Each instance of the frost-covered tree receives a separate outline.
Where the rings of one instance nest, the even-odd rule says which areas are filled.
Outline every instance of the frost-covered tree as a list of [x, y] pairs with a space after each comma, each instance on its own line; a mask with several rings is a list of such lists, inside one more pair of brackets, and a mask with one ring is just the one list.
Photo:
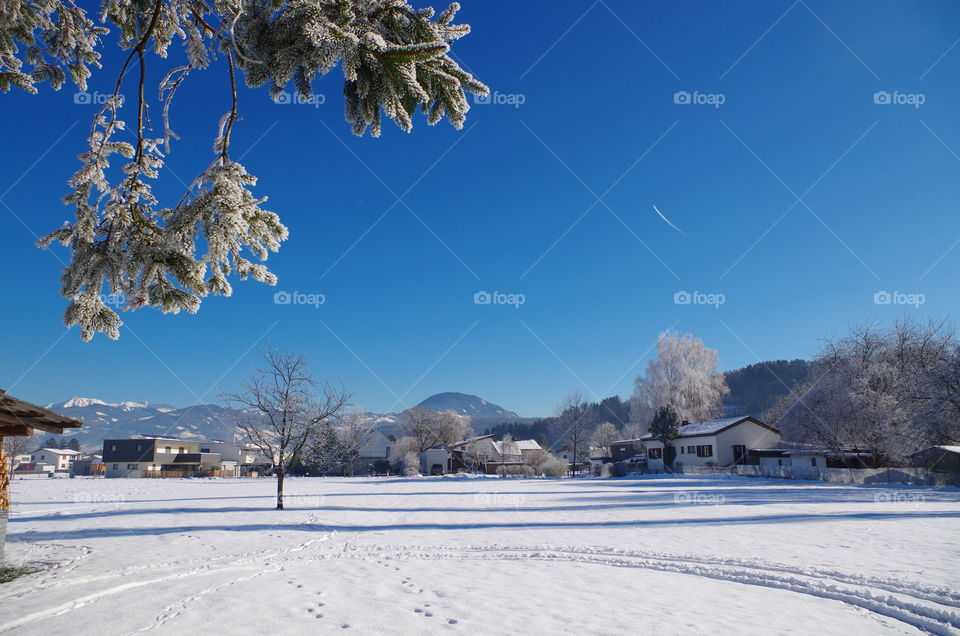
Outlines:
[[612, 442], [623, 438], [618, 428], [612, 422], [601, 422], [594, 431], [590, 441], [593, 448], [602, 450], [605, 454], [609, 455]]
[[844, 337], [827, 340], [814, 361], [814, 376], [780, 400], [767, 414], [767, 420], [779, 426], [788, 439], [819, 444], [837, 451], [853, 448], [871, 452], [878, 463], [902, 463], [911, 452], [929, 445], [960, 443], [960, 375], [960, 342], [952, 325], [943, 321], [924, 324], [905, 319], [887, 330], [871, 325], [855, 327]]
[[337, 443], [341, 460], [347, 464], [349, 477], [354, 475], [354, 464], [359, 457], [362, 450], [378, 433], [377, 427], [373, 425], [372, 419], [355, 406], [340, 418], [336, 431]]
[[717, 351], [706, 347], [700, 339], [688, 334], [667, 331], [660, 334], [656, 343], [657, 357], [648, 361], [645, 373], [635, 379], [635, 390], [631, 400], [631, 421], [637, 426], [651, 420], [661, 406], [671, 405], [681, 418], [691, 421], [708, 419], [721, 413], [723, 395], [729, 392], [723, 375], [720, 371]]
[[470, 433], [469, 419], [452, 411], [435, 411], [418, 406], [405, 410], [399, 417], [399, 427], [402, 434], [417, 440], [417, 447], [416, 452], [422, 452], [440, 445], [453, 443], [464, 440]]
[[277, 477], [277, 509], [284, 509], [283, 489], [285, 477], [290, 466], [302, 459], [306, 450], [342, 412], [349, 401], [350, 395], [326, 382], [322, 388], [322, 397], [317, 395], [318, 384], [309, 369], [309, 359], [304, 355], [268, 349], [264, 352], [264, 365], [244, 382], [242, 393], [223, 394], [222, 399], [231, 409], [236, 426], [259, 450], [270, 462]]
[[[45, 81], [58, 91], [68, 79], [84, 91], [93, 69], [101, 68], [103, 37], [114, 29], [119, 47], [127, 53], [117, 71], [113, 91], [93, 117], [86, 148], [79, 156], [81, 166], [70, 179], [65, 202], [74, 208], [75, 218], [38, 241], [42, 247], [58, 241], [71, 250], [71, 260], [62, 276], [61, 293], [70, 300], [64, 319], [68, 326], [78, 325], [85, 341], [98, 332], [119, 338], [120, 316], [104, 302], [104, 295], [123, 295], [128, 309], [150, 306], [167, 313], [196, 312], [206, 294], [231, 295], [231, 276], [274, 284], [277, 278], [262, 263], [289, 235], [278, 215], [262, 207], [267, 198], [253, 193], [256, 178], [230, 154], [233, 129], [241, 117], [237, 85], [240, 72], [249, 87], [264, 87], [277, 99], [291, 82], [298, 96], [310, 98], [313, 81], [339, 66], [344, 78], [345, 116], [355, 134], [381, 134], [383, 115], [408, 132], [416, 112], [422, 111], [431, 126], [445, 118], [459, 130], [469, 108], [465, 93], [487, 94], [487, 88], [461, 68], [450, 54], [451, 43], [469, 33], [468, 25], [454, 24], [458, 2], [436, 16], [432, 8], [415, 9], [404, 0], [105, 0], [94, 14], [71, 0], [15, 0], [0, 2], [0, 92], [16, 88], [35, 94]], [[160, 202], [152, 188], [177, 137], [173, 129], [174, 101], [178, 89], [200, 72], [216, 69], [227, 77], [229, 90], [222, 96], [224, 108], [213, 143], [213, 157], [178, 201]], [[147, 84], [148, 69], [162, 74], [152, 119]], [[175, 40], [183, 44], [182, 54], [171, 50]], [[134, 94], [130, 105], [122, 95]]]

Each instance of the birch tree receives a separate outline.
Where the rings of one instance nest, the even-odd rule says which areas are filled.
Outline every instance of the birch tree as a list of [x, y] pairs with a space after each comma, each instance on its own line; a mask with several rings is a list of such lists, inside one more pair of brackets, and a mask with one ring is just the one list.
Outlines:
[[636, 424], [648, 423], [660, 407], [670, 405], [682, 420], [697, 421], [716, 417], [722, 412], [722, 399], [729, 391], [723, 375], [720, 371], [717, 351], [706, 347], [701, 340], [689, 334], [668, 331], [660, 334], [656, 344], [657, 355], [655, 359], [649, 360], [644, 374], [636, 378], [634, 394], [631, 399], [631, 420]]
[[[243, 117], [238, 75], [251, 87], [265, 87], [269, 97], [278, 101], [290, 87], [299, 99], [312, 99], [314, 81], [338, 67], [342, 70], [345, 117], [354, 134], [380, 136], [384, 116], [409, 132], [418, 111], [431, 126], [445, 119], [460, 130], [469, 109], [466, 92], [487, 95], [488, 89], [454, 61], [451, 44], [471, 31], [468, 25], [454, 23], [459, 2], [436, 15], [432, 8], [416, 8], [401, 0], [108, 0], [91, 11], [70, 0], [0, 2], [0, 92], [18, 89], [34, 95], [45, 82], [57, 91], [69, 80], [83, 93], [92, 74], [103, 66], [106, 35], [124, 52], [113, 72], [114, 86], [92, 118], [86, 145], [79, 154], [80, 166], [67, 183], [65, 202], [73, 208], [74, 218], [38, 241], [43, 248], [58, 241], [70, 250], [70, 261], [61, 279], [61, 294], [70, 300], [63, 319], [68, 326], [78, 325], [83, 341], [100, 332], [118, 339], [121, 318], [103, 299], [111, 294], [126, 297], [126, 308], [154, 307], [165, 313], [196, 312], [204, 295], [232, 295], [232, 277], [274, 285], [277, 277], [261, 263], [289, 237], [278, 214], [263, 208], [266, 197], [252, 193], [258, 179], [231, 153], [234, 130]], [[209, 98], [223, 103], [223, 117], [211, 123], [213, 156], [203, 161], [181, 197], [163, 201], [153, 188], [178, 140], [175, 121], [190, 110], [175, 108], [177, 90], [197, 79]], [[155, 90], [146, 84], [149, 71], [162, 78]]]
[[[236, 427], [268, 458], [277, 477], [277, 509], [284, 509], [284, 481], [287, 471], [293, 462], [301, 458], [311, 440], [320, 435], [323, 427], [335, 419], [347, 405], [350, 395], [326, 382], [321, 388], [309, 369], [309, 359], [302, 354], [284, 353], [274, 349], [264, 351], [264, 365], [244, 382], [243, 392], [223, 395], [223, 401], [232, 409]], [[322, 395], [316, 395], [319, 388]]]

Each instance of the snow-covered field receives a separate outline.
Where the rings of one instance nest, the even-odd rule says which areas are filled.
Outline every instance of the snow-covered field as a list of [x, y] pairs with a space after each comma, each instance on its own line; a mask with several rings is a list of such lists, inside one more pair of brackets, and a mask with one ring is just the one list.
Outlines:
[[638, 634], [796, 633], [843, 634], [960, 633], [960, 490], [850, 485], [737, 478], [687, 477], [607, 480], [409, 479], [289, 479], [288, 510], [273, 511], [273, 480], [15, 480], [7, 550], [8, 562], [45, 564], [43, 570], [0, 587], [0, 631], [27, 634], [120, 634], [139, 633], [295, 634], [331, 630], [376, 634]]

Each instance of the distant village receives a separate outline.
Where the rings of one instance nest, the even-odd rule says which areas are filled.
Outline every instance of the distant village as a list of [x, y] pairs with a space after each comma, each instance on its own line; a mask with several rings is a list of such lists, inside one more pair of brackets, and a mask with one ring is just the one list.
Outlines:
[[[598, 477], [615, 477], [633, 474], [722, 472], [754, 476], [855, 481], [855, 472], [883, 472], [870, 452], [851, 448], [843, 452], [783, 442], [779, 430], [750, 415], [696, 422], [682, 422], [669, 448], [674, 459], [668, 467], [664, 461], [664, 445], [649, 433], [633, 439], [611, 439], [606, 445], [587, 444], [585, 450], [576, 453], [569, 447], [556, 450], [544, 448], [538, 440], [488, 434], [437, 445], [415, 453], [416, 463], [411, 466], [409, 454], [397, 457], [398, 438], [372, 427], [352, 456], [332, 461], [318, 474], [347, 476], [376, 475], [427, 475], [476, 474], [516, 477], [587, 475]], [[62, 444], [50, 437], [38, 448], [9, 457], [13, 478], [95, 477], [116, 478], [254, 477], [271, 476], [274, 464], [254, 443], [238, 441], [200, 441], [161, 437], [144, 437], [104, 440], [101, 454], [85, 454], [74, 440]], [[960, 474], [960, 446], [934, 446], [912, 454], [912, 467], [896, 467], [897, 480], [955, 483]], [[892, 480], [889, 468], [882, 479]]]

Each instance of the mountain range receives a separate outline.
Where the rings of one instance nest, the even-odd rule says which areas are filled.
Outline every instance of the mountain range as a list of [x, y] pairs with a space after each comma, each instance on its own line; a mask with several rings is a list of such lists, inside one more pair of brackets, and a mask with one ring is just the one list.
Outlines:
[[[71, 437], [76, 437], [84, 450], [92, 451], [101, 448], [104, 439], [159, 436], [190, 440], [231, 440], [235, 437], [230, 409], [214, 404], [202, 404], [179, 408], [167, 404], [129, 401], [113, 403], [94, 398], [76, 397], [64, 401], [45, 405], [50, 409], [85, 423], [81, 430], [71, 433]], [[428, 398], [418, 405], [434, 410], [451, 410], [471, 418], [479, 429], [494, 423], [521, 419], [517, 414], [474, 395], [459, 393], [439, 393]], [[377, 426], [389, 434], [397, 431], [398, 413], [381, 414], [369, 413]]]

